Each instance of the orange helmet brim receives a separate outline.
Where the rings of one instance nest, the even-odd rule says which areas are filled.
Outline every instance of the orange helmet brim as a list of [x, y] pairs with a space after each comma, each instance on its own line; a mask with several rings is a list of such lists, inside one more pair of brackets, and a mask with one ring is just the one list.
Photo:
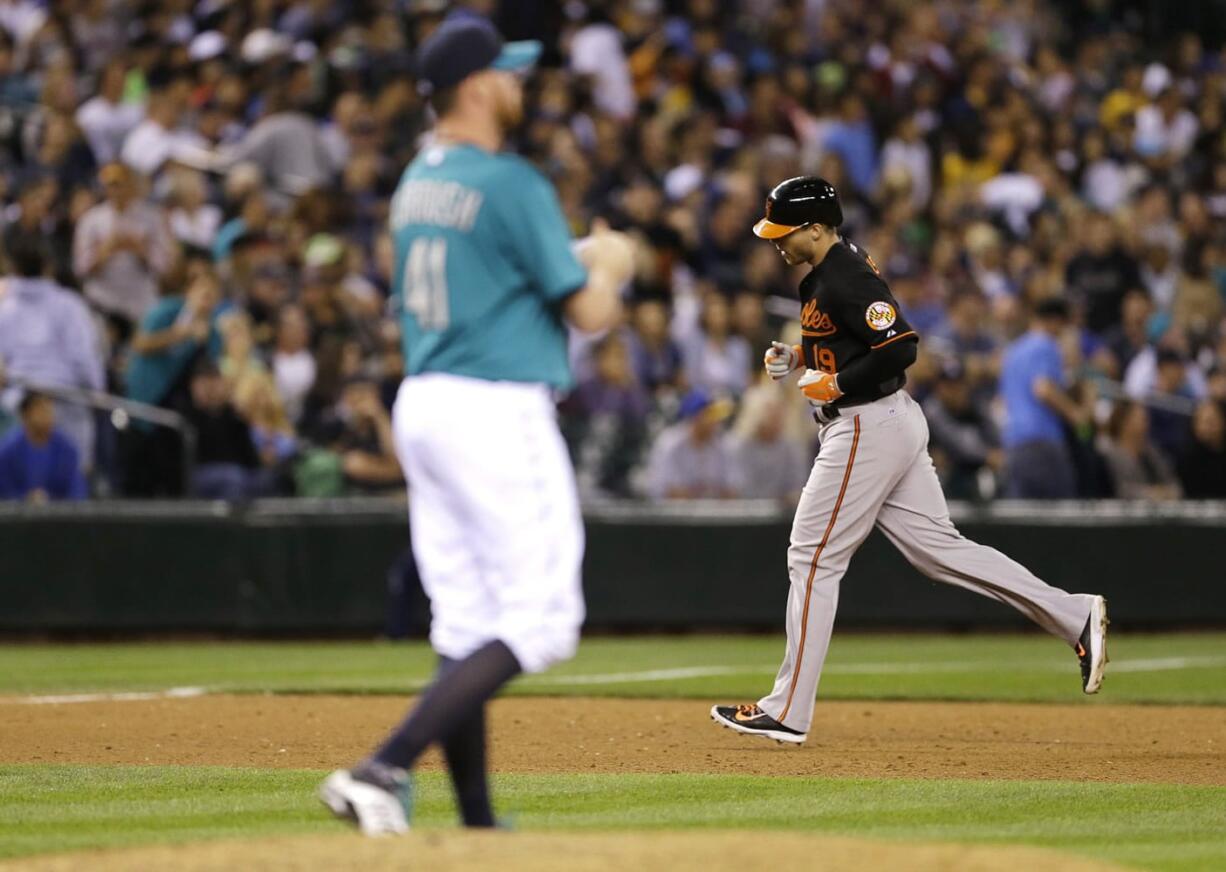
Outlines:
[[787, 235], [798, 229], [798, 226], [793, 226], [778, 224], [764, 217], [754, 225], [753, 232], [757, 237], [765, 239], [776, 239]]

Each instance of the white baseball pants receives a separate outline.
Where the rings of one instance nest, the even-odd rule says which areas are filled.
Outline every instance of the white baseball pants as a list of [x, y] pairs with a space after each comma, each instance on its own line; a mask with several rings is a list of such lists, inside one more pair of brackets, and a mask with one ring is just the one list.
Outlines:
[[433, 614], [430, 638], [436, 652], [459, 660], [491, 641], [500, 640], [508, 646], [526, 672], [537, 672], [574, 655], [584, 614], [581, 579], [584, 534], [571, 463], [557, 425], [554, 405], [546, 386], [511, 382], [493, 382], [443, 374], [427, 374], [404, 379], [392, 411], [396, 451], [407, 480], [413, 549]]
[[821, 428], [821, 448], [796, 510], [788, 555], [790, 586], [786, 618], [787, 650], [772, 692], [758, 703], [768, 715], [791, 729], [807, 732], [812, 719], [818, 682], [829, 644], [841, 579], [853, 554], [876, 524], [913, 566], [932, 579], [960, 586], [1013, 606], [1044, 629], [1072, 645], [1077, 641], [1089, 614], [1092, 597], [1052, 588], [1003, 553], [964, 538], [952, 524], [936, 472], [927, 450], [929, 435], [922, 409], [903, 391], [880, 400], [842, 411], [841, 416]]

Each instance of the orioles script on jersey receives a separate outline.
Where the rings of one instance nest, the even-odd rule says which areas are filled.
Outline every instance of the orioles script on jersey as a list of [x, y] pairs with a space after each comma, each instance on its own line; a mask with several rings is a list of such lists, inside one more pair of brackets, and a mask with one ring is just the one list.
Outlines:
[[802, 334], [813, 336], [824, 336], [833, 335], [837, 330], [830, 316], [820, 311], [815, 300], [810, 300], [803, 306], [801, 316]]

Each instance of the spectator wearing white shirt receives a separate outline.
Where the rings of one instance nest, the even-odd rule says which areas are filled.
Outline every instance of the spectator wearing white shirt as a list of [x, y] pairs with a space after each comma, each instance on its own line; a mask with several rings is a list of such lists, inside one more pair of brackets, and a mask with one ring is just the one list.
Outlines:
[[1084, 170], [1081, 183], [1081, 193], [1094, 209], [1107, 213], [1113, 212], [1125, 203], [1134, 189], [1134, 180], [1124, 165], [1109, 153], [1106, 136], [1100, 131], [1093, 130], [1086, 133], [1081, 148]]
[[904, 171], [910, 181], [911, 203], [920, 210], [926, 208], [931, 198], [933, 185], [932, 176], [932, 157], [930, 148], [923, 138], [918, 121], [915, 116], [908, 116], [901, 120], [894, 135], [885, 143], [882, 154], [882, 176], [886, 177], [900, 169]]
[[1042, 182], [1036, 175], [1024, 171], [1000, 173], [979, 186], [979, 197], [984, 206], [992, 212], [1001, 214], [1015, 236], [1024, 237], [1029, 234], [1030, 216], [1044, 203], [1045, 193]]
[[[1155, 345], [1151, 344], [1136, 354], [1125, 370], [1123, 381], [1126, 395], [1131, 399], [1144, 400], [1154, 393], [1171, 393], [1198, 400], [1203, 399], [1208, 393], [1208, 383], [1204, 372], [1196, 361], [1186, 359], [1174, 334], [1169, 332]], [[1168, 373], [1161, 372], [1165, 364]], [[1178, 378], [1173, 374], [1178, 366]]]
[[1195, 143], [1199, 127], [1196, 115], [1183, 106], [1183, 98], [1177, 88], [1168, 85], [1158, 96], [1154, 102], [1138, 110], [1136, 114], [1133, 144], [1138, 154], [1144, 158], [1164, 158], [1168, 160], [1178, 160], [1184, 158]]
[[159, 208], [139, 198], [132, 170], [120, 163], [110, 163], [98, 173], [107, 199], [88, 210], [79, 220], [74, 240], [73, 263], [87, 300], [114, 321], [121, 337], [129, 336], [132, 326], [155, 304], [158, 294], [158, 280], [172, 265], [176, 250], [164, 215]]
[[184, 244], [211, 252], [221, 223], [222, 211], [218, 206], [207, 202], [207, 192], [203, 174], [197, 170], [184, 167], [176, 167], [168, 172], [170, 184], [170, 195], [168, 200], [170, 229], [177, 240]]
[[0, 0], [0, 28], [7, 32], [19, 46], [26, 44], [43, 26], [47, 19], [47, 12], [43, 5], [32, 0]]
[[1052, 46], [1041, 46], [1035, 53], [1035, 70], [1040, 79], [1038, 92], [1041, 103], [1048, 112], [1055, 113], [1062, 112], [1075, 91], [1078, 84], [1067, 63]]
[[203, 137], [193, 131], [178, 128], [182, 113], [182, 99], [178, 85], [172, 85], [150, 95], [145, 119], [129, 132], [119, 155], [123, 163], [147, 177], [152, 177], [161, 170], [167, 161], [178, 158], [187, 158], [197, 154], [207, 153], [208, 143]]
[[281, 308], [278, 314], [272, 363], [273, 377], [276, 388], [288, 418], [296, 424], [301, 418], [306, 398], [315, 384], [317, 369], [316, 360], [310, 349], [310, 324], [303, 309], [296, 304], [287, 304]]
[[627, 120], [633, 118], [637, 104], [620, 31], [600, 12], [593, 12], [590, 20], [573, 35], [570, 46], [570, 67], [573, 72], [590, 76], [594, 79], [593, 98], [597, 108], [616, 118]]
[[76, 122], [84, 132], [99, 166], [117, 159], [127, 137], [144, 119], [145, 111], [143, 104], [123, 101], [123, 95], [126, 73], [126, 64], [122, 61], [112, 61], [106, 65], [101, 74], [98, 94], [81, 105], [76, 112]]

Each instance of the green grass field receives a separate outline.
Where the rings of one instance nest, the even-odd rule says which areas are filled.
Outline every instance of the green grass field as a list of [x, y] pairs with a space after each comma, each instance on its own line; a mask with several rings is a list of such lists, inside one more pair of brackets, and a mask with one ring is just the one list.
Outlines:
[[[219, 692], [328, 693], [404, 693], [424, 686], [433, 670], [433, 656], [424, 643], [157, 643], [102, 645], [0, 645], [0, 694], [149, 691], [189, 685]], [[836, 633], [823, 675], [821, 696], [834, 699], [940, 699], [1062, 702], [1081, 699], [1076, 660], [1066, 647], [1045, 636], [857, 635]], [[683, 636], [648, 638], [600, 638], [584, 641], [576, 658], [543, 675], [520, 678], [508, 692], [529, 695], [576, 695], [689, 698], [758, 696], [775, 673], [783, 651], [782, 636]], [[1226, 634], [1140, 635], [1130, 637], [1117, 634], [1111, 637], [1108, 693], [1090, 701], [1104, 703], [1151, 703], [1226, 704]]]
[[[712, 828], [794, 829], [898, 840], [934, 840], [1043, 846], [1154, 869], [1219, 869], [1226, 854], [1226, 814], [1223, 790], [1152, 785], [1091, 785], [1061, 782], [1034, 782], [772, 779], [703, 775], [516, 775], [496, 778], [497, 796], [517, 829], [573, 830]], [[0, 767], [0, 788], [8, 798], [0, 825], [0, 857], [49, 851], [340, 829], [344, 825], [324, 819], [312, 796], [321, 773], [295, 770], [265, 771], [207, 767]], [[441, 774], [417, 778], [415, 826], [453, 827], [454, 813], [449, 788]]]
[[[521, 830], [564, 830], [672, 828], [793, 829], [894, 840], [926, 840], [1042, 846], [1153, 870], [1226, 869], [1226, 788], [1181, 785], [968, 780], [762, 778], [734, 775], [572, 775], [502, 775], [495, 779], [499, 806]], [[322, 772], [297, 770], [17, 764], [0, 766], [0, 858], [109, 846], [326, 831], [341, 826], [324, 818], [312, 794]], [[152, 643], [113, 645], [0, 645], [0, 696], [158, 691], [184, 686], [231, 692], [402, 693], [421, 686], [431, 673], [432, 656], [423, 644], [357, 643]], [[1075, 658], [1058, 643], [1041, 636], [836, 635], [821, 688], [825, 698], [1081, 702]], [[520, 679], [510, 691], [517, 694], [713, 699], [735, 701], [757, 697], [772, 677], [783, 647], [781, 637], [698, 637], [589, 639], [575, 660], [545, 675]], [[1091, 704], [1145, 703], [1226, 705], [1226, 634], [1148, 635], [1116, 634], [1105, 692]], [[449, 789], [441, 775], [419, 777], [415, 825], [427, 828], [455, 826]]]

